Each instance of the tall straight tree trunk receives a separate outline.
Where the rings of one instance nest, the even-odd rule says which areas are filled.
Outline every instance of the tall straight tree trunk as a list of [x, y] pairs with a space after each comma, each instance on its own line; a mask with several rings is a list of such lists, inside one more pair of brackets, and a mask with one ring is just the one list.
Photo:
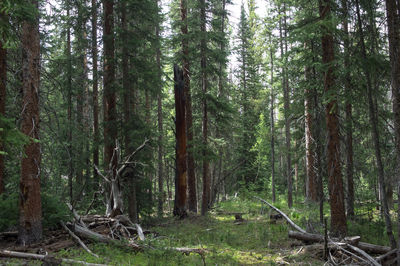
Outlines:
[[202, 36], [200, 45], [201, 67], [201, 81], [203, 98], [202, 101], [203, 114], [202, 127], [202, 139], [203, 149], [202, 153], [203, 157], [203, 186], [202, 205], [201, 214], [204, 215], [208, 212], [209, 208], [210, 200], [210, 183], [209, 164], [207, 156], [208, 130], [208, 121], [207, 98], [208, 83], [207, 80], [207, 62], [206, 51], [207, 47], [206, 26], [206, 0], [200, 0], [200, 28]]
[[[318, 181], [317, 174], [315, 170], [315, 139], [313, 127], [313, 121], [314, 121], [312, 113], [314, 107], [313, 104], [313, 99], [312, 90], [310, 89], [311, 77], [311, 70], [309, 66], [305, 66], [305, 75], [307, 83], [305, 91], [305, 100], [304, 104], [305, 108], [305, 135], [306, 157], [306, 197], [308, 201], [318, 202], [319, 198], [318, 191]], [[308, 49], [308, 45], [306, 42], [305, 48]]]
[[[21, 166], [20, 194], [19, 207], [19, 227], [18, 242], [22, 245], [27, 245], [34, 242], [40, 241], [42, 237], [42, 215], [40, 185], [40, 174], [41, 156], [40, 143], [32, 140], [33, 139], [39, 140], [39, 125], [40, 121], [39, 114], [39, 97], [40, 75], [40, 49], [39, 26], [39, 19], [38, 17], [33, 20], [23, 21], [22, 26], [22, 81], [23, 101], [22, 122], [21, 129], [22, 133], [31, 138], [29, 144], [25, 145]], [[38, 0], [33, 0], [29, 2], [38, 10]]]
[[[103, 0], [104, 20], [104, 31], [103, 35], [104, 45], [104, 68], [103, 73], [104, 90], [103, 94], [104, 100], [104, 140], [105, 144], [104, 149], [104, 160], [105, 168], [112, 173], [112, 179], [116, 178], [117, 162], [117, 155], [113, 156], [114, 154], [115, 142], [117, 137], [116, 118], [116, 106], [115, 79], [114, 45], [114, 18], [113, 14], [114, 4], [114, 0]], [[110, 197], [108, 204], [107, 213], [108, 216], [114, 216], [121, 213], [121, 206], [118, 206], [120, 202], [114, 202], [113, 197]]]
[[[290, 134], [290, 120], [289, 116], [290, 112], [289, 110], [290, 106], [290, 94], [288, 81], [287, 68], [287, 61], [286, 58], [282, 67], [282, 85], [284, 96], [284, 108], [285, 130], [285, 137], [286, 159], [286, 174], [288, 189], [288, 207], [291, 208], [293, 204], [292, 193], [292, 180], [291, 165], [290, 142], [291, 137]], [[287, 51], [286, 14], [286, 8], [284, 5], [283, 16], [283, 22], [281, 17], [279, 21], [280, 42], [281, 54], [281, 58], [283, 59]]]
[[[162, 102], [162, 88], [163, 90], [162, 81], [162, 74], [161, 55], [161, 51], [160, 44], [161, 46], [160, 25], [160, 21], [158, 21], [156, 27], [156, 37], [159, 41], [156, 52], [156, 58], [158, 74], [158, 78], [159, 92], [157, 98], [157, 106], [158, 128], [158, 195], [158, 216], [161, 217], [163, 216], [164, 191], [164, 179], [163, 174], [164, 176], [163, 155], [163, 125]], [[158, 0], [157, 1], [158, 8], [160, 8], [160, 1]]]
[[396, 246], [396, 241], [393, 235], [391, 222], [388, 204], [386, 196], [386, 186], [385, 182], [384, 169], [382, 160], [380, 146], [379, 141], [378, 120], [376, 106], [373, 101], [372, 92], [372, 87], [371, 76], [369, 70], [366, 66], [367, 54], [365, 44], [361, 18], [359, 5], [359, 1], [356, 0], [357, 21], [359, 32], [361, 47], [361, 51], [362, 57], [364, 61], [364, 73], [366, 78], [367, 84], [367, 91], [369, 108], [369, 112], [370, 120], [372, 128], [372, 134], [373, 140], [378, 171], [378, 179], [380, 191], [382, 208], [386, 226], [386, 231], [392, 248], [394, 249]]
[[[7, 71], [7, 52], [6, 47], [5, 49], [1, 40], [0, 42], [0, 115], [5, 116], [6, 98], [6, 91]], [[4, 191], [4, 186], [5, 170], [4, 157], [1, 153], [0, 156], [0, 196]], [[6, 20], [6, 16], [2, 13], [0, 11], [0, 21], [2, 21]], [[0, 145], [0, 151], [3, 151], [4, 147], [1, 142]]]
[[174, 78], [175, 84], [174, 88], [175, 100], [176, 122], [175, 120], [176, 128], [176, 179], [175, 183], [176, 194], [174, 210], [174, 215], [183, 218], [187, 216], [186, 208], [187, 200], [187, 161], [186, 157], [187, 155], [186, 151], [187, 147], [186, 125], [185, 112], [184, 81], [183, 76], [183, 72], [176, 64], [174, 67]]
[[[400, 5], [399, 1], [393, 0], [386, 0], [386, 8], [388, 29], [389, 41], [389, 46], [391, 69], [391, 83], [393, 98], [394, 128], [395, 127], [395, 143], [397, 159], [396, 179], [397, 183], [397, 190], [399, 200], [400, 198]], [[398, 204], [398, 234], [399, 244], [397, 256], [398, 265], [400, 265], [400, 204]]]
[[[340, 154], [340, 148], [339, 127], [337, 93], [335, 86], [335, 78], [333, 72], [334, 50], [334, 43], [333, 36], [329, 29], [323, 28], [324, 32], [326, 32], [322, 37], [322, 60], [327, 69], [324, 74], [324, 84], [325, 94], [329, 96], [329, 101], [326, 106], [326, 121], [328, 138], [327, 151], [327, 162], [328, 186], [330, 198], [331, 224], [331, 231], [334, 236], [342, 236], [346, 235], [347, 229], [344, 202], [343, 184], [341, 171]], [[331, 16], [331, 0], [320, 0], [319, 6], [320, 18], [323, 20]]]
[[[352, 119], [351, 86], [351, 81], [350, 72], [346, 71], [345, 81], [346, 101], [345, 117], [346, 123], [345, 129], [346, 131], [346, 137], [345, 141], [346, 145], [346, 166], [347, 194], [347, 215], [350, 219], [354, 217], [354, 197], [353, 162], [353, 150]], [[348, 26], [348, 0], [342, 0], [343, 18], [344, 42], [344, 66], [346, 70], [350, 68], [350, 38]]]
[[273, 51], [271, 47], [270, 52], [271, 76], [271, 104], [270, 111], [271, 129], [270, 127], [271, 133], [271, 175], [272, 197], [272, 202], [275, 202], [276, 198], [275, 189], [275, 131], [274, 110], [275, 97], [274, 88], [274, 68]]
[[[93, 126], [93, 163], [95, 166], [99, 166], [99, 126], [98, 95], [98, 62], [97, 39], [97, 5], [96, 0], [92, 0], [92, 51], [93, 83]], [[95, 168], [93, 169], [94, 177], [93, 175], [94, 183], [99, 182], [98, 174]], [[95, 188], [97, 187], [95, 183]]]
[[193, 130], [192, 126], [193, 122], [192, 115], [192, 105], [190, 83], [190, 72], [189, 53], [188, 38], [187, 5], [187, 0], [181, 0], [181, 6], [180, 8], [182, 24], [181, 28], [182, 38], [183, 67], [184, 84], [184, 88], [186, 96], [186, 117], [187, 139], [187, 150], [188, 184], [188, 203], [189, 211], [197, 213], [197, 193], [196, 186], [195, 165], [193, 153]]
[[[67, 98], [68, 104], [68, 108], [67, 112], [69, 128], [68, 131], [68, 153], [69, 157], [68, 168], [68, 179], [69, 193], [70, 201], [72, 204], [73, 198], [73, 172], [74, 174], [73, 166], [73, 162], [72, 137], [72, 130], [73, 126], [72, 111], [72, 70], [71, 47], [71, 34], [70, 25], [68, 25], [67, 30], [67, 52], [66, 50], [67, 56], [67, 78], [68, 100]], [[67, 17], [70, 18], [70, 2], [68, 0], [67, 13]]]

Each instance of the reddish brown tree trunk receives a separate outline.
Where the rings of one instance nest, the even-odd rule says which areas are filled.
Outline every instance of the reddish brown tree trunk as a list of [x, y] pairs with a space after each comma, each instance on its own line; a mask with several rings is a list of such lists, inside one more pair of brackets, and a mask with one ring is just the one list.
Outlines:
[[189, 55], [188, 38], [187, 5], [187, 0], [181, 0], [181, 16], [182, 24], [181, 28], [182, 36], [182, 42], [183, 64], [184, 87], [186, 96], [186, 117], [187, 139], [188, 143], [187, 148], [187, 154], [188, 176], [188, 189], [189, 195], [188, 202], [190, 211], [197, 213], [197, 196], [196, 185], [195, 166], [192, 143], [193, 143], [192, 114], [192, 105], [190, 85], [190, 70]]
[[[6, 95], [6, 91], [7, 71], [6, 69], [7, 65], [7, 51], [3, 46], [3, 44], [0, 40], [0, 115], [5, 116]], [[4, 191], [4, 183], [5, 173], [4, 156], [0, 154], [0, 193], [1, 195]], [[3, 21], [5, 19], [5, 15], [1, 13], [0, 14], [0, 21]], [[0, 145], [0, 151], [3, 151], [4, 147], [1, 142]]]
[[175, 84], [174, 88], [175, 98], [176, 122], [175, 120], [176, 128], [176, 194], [174, 210], [174, 215], [183, 218], [187, 216], [186, 208], [187, 200], [187, 162], [186, 155], [187, 157], [186, 148], [187, 141], [186, 130], [185, 107], [184, 84], [183, 72], [176, 64], [174, 67], [174, 78]]
[[[104, 31], [103, 35], [104, 45], [104, 90], [103, 94], [104, 100], [104, 140], [105, 144], [104, 151], [104, 161], [105, 167], [108, 171], [112, 171], [112, 178], [114, 179], [116, 175], [117, 165], [117, 154], [114, 155], [115, 142], [117, 137], [116, 116], [116, 107], [115, 80], [114, 44], [114, 18], [113, 14], [114, 0], [104, 0], [103, 4], [104, 14]], [[120, 214], [120, 207], [116, 201], [115, 203], [112, 196], [110, 199], [109, 205], [111, 212], [108, 211], [107, 215], [114, 216]], [[119, 188], [119, 180], [117, 185]]]
[[[97, 7], [96, 0], [92, 0], [92, 53], [93, 75], [93, 133], [93, 164], [99, 167], [99, 131], [98, 98], [98, 62], [97, 39]], [[95, 168], [93, 169], [94, 177], [94, 181], [95, 183], [99, 181], [97, 172]]]
[[[328, 138], [327, 153], [327, 163], [328, 185], [330, 197], [331, 225], [331, 231], [333, 235], [337, 235], [344, 236], [347, 231], [345, 210], [344, 203], [344, 197], [342, 176], [341, 172], [340, 151], [339, 125], [338, 112], [337, 92], [335, 86], [335, 78], [333, 73], [334, 49], [334, 42], [332, 34], [328, 28], [323, 28], [323, 32], [327, 32], [322, 37], [322, 49], [323, 53], [322, 57], [323, 63], [328, 67], [324, 74], [324, 84], [325, 92], [329, 97], [329, 101], [326, 107], [326, 121]], [[320, 0], [319, 10], [321, 19], [325, 19], [331, 16], [331, 0]]]
[[[20, 214], [18, 242], [22, 245], [26, 245], [35, 242], [40, 241], [42, 237], [42, 215], [40, 185], [40, 166], [41, 162], [40, 143], [32, 140], [33, 139], [39, 139], [39, 104], [40, 60], [39, 19], [35, 18], [34, 20], [24, 21], [22, 25], [22, 74], [23, 104], [21, 132], [31, 138], [30, 143], [25, 146], [21, 166], [20, 196], [19, 207]], [[38, 0], [32, 0], [31, 2], [34, 7], [38, 9]]]
[[208, 130], [208, 121], [207, 100], [207, 96], [206, 98], [208, 88], [207, 75], [207, 66], [206, 51], [207, 47], [206, 30], [206, 0], [200, 0], [201, 9], [200, 12], [200, 27], [202, 35], [200, 47], [201, 59], [201, 76], [202, 92], [203, 96], [202, 105], [203, 110], [202, 133], [203, 149], [202, 153], [203, 157], [203, 186], [202, 205], [201, 214], [204, 215], [208, 212], [209, 208], [211, 192], [210, 194], [210, 183], [209, 164], [207, 156]]

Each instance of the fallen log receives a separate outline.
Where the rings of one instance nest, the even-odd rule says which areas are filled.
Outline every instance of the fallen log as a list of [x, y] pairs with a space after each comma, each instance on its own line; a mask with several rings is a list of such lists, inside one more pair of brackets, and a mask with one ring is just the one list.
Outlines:
[[[363, 242], [358, 242], [346, 241], [346, 239], [343, 241], [348, 244], [353, 245], [366, 252], [376, 254], [384, 254], [390, 251], [391, 249], [390, 247], [377, 245], [372, 244]], [[289, 238], [292, 238], [308, 242], [324, 242], [324, 236], [316, 234], [313, 234], [305, 232], [305, 233], [294, 231], [289, 231], [288, 234]], [[330, 239], [334, 241], [340, 242], [338, 239], [332, 238], [334, 239]]]
[[6, 257], [24, 259], [29, 259], [45, 261], [51, 261], [52, 263], [61, 264], [61, 262], [64, 262], [74, 264], [78, 264], [90, 266], [104, 266], [107, 264], [98, 264], [88, 263], [83, 261], [79, 261], [75, 260], [62, 258], [60, 259], [54, 257], [50, 255], [44, 255], [29, 253], [18, 252], [14, 251], [4, 250], [0, 250], [0, 257]]
[[18, 237], [18, 231], [11, 231], [9, 232], [1, 232], [0, 234], [0, 238], [14, 238]]
[[284, 219], [295, 229], [300, 232], [305, 233], [307, 232], [301, 228], [301, 227], [296, 224], [283, 212], [274, 206], [263, 199], [256, 196], [253, 197], [255, 198], [266, 204], [271, 208], [273, 209], [280, 214], [281, 214]]
[[377, 257], [376, 256], [376, 261], [383, 265], [396, 265], [397, 257], [397, 253], [398, 249], [394, 249], [389, 252], [384, 254]]
[[99, 256], [91, 251], [81, 239], [76, 235], [61, 221], [60, 223], [65, 230], [70, 234], [72, 238], [76, 240], [82, 247], [83, 248], [90, 254], [97, 258], [99, 258]]

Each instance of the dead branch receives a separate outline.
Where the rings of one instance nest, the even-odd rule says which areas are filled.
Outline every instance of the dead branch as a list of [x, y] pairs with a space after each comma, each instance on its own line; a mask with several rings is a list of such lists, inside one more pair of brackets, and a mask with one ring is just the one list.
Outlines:
[[72, 232], [61, 220], [60, 223], [62, 226], [72, 237], [74, 239], [90, 254], [97, 258], [99, 258], [99, 256], [91, 251], [82, 241], [79, 237]]
[[[366, 252], [376, 254], [384, 254], [390, 251], [390, 247], [385, 246], [381, 246], [363, 242], [352, 242], [355, 240], [351, 238], [347, 238], [351, 240], [347, 242], [346, 241], [346, 237], [344, 241], [347, 244], [356, 246], [360, 249]], [[290, 239], [291, 238], [308, 242], [314, 242], [312, 243], [319, 242], [324, 242], [324, 236], [318, 234], [314, 234], [308, 233], [307, 232], [303, 233], [295, 231], [289, 231], [288, 235]], [[336, 242], [340, 242], [339, 239], [333, 238], [332, 237], [331, 241]]]
[[70, 203], [66, 203], [68, 207], [72, 213], [76, 222], [80, 224], [82, 226], [86, 228], [87, 227], [85, 223], [82, 220], [80, 216], [73, 207]]
[[273, 209], [282, 215], [291, 226], [298, 231], [304, 233], [306, 233], [306, 231], [304, 230], [299, 226], [292, 221], [287, 215], [277, 208], [263, 199], [256, 196], [253, 197], [255, 198], [266, 204]]
[[90, 266], [104, 266], [107, 264], [98, 264], [88, 263], [83, 261], [79, 261], [70, 259], [66, 259], [64, 258], [58, 259], [52, 256], [48, 255], [44, 255], [28, 253], [19, 252], [6, 250], [0, 250], [0, 257], [7, 257], [23, 259], [29, 259], [45, 261], [50, 261], [58, 265], [60, 265], [62, 261], [63, 262], [75, 264], [78, 264]]

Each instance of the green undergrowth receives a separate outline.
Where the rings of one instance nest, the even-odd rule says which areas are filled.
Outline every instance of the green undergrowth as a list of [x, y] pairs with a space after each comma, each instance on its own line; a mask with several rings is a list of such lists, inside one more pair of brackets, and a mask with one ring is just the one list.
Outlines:
[[[172, 217], [152, 221], [152, 225], [142, 226], [155, 234], [148, 236], [144, 244], [153, 247], [140, 252], [134, 252], [130, 249], [102, 244], [93, 244], [89, 246], [95, 254], [99, 254], [102, 258], [96, 259], [81, 249], [66, 250], [58, 253], [59, 257], [76, 259], [94, 263], [102, 263], [114, 265], [250, 265], [272, 265], [286, 263], [295, 264], [320, 265], [321, 261], [299, 252], [300, 246], [293, 246], [293, 241], [287, 238], [289, 227], [284, 221], [280, 220], [272, 223], [269, 218], [270, 211], [256, 201], [236, 198], [232, 200], [221, 203], [205, 217], [194, 215], [182, 220], [178, 220]], [[185, 255], [172, 249], [177, 247], [196, 248], [205, 249], [207, 253], [203, 256], [195, 253]], [[235, 219], [234, 213], [240, 213], [244, 221], [238, 223]]]
[[[302, 251], [303, 243], [288, 238], [288, 233], [291, 229], [284, 220], [271, 220], [268, 215], [276, 213], [264, 204], [247, 195], [246, 197], [236, 198], [220, 203], [205, 217], [192, 215], [182, 220], [170, 217], [148, 219], [142, 224], [143, 228], [152, 232], [141, 245], [149, 247], [141, 251], [134, 251], [130, 248], [103, 244], [92, 244], [88, 247], [101, 258], [94, 258], [81, 248], [75, 248], [61, 251], [56, 255], [60, 258], [67, 258], [94, 263], [102, 263], [112, 265], [275, 265], [279, 264], [302, 265], [322, 265], [324, 262]], [[373, 211], [369, 217], [359, 216], [363, 211], [361, 207], [356, 213], [356, 220], [348, 222], [349, 235], [361, 235], [362, 241], [386, 246], [388, 243], [383, 224], [379, 217], [379, 211]], [[299, 198], [290, 210], [287, 206], [287, 202], [283, 199], [279, 199], [274, 205], [287, 214], [294, 222], [303, 228], [316, 233], [323, 233], [323, 227], [319, 221], [319, 206], [315, 204], [305, 204]], [[207, 253], [203, 256], [195, 253], [186, 255], [172, 249], [180, 247], [205, 249]], [[329, 205], [325, 202], [324, 213], [329, 225]], [[235, 214], [240, 214], [244, 221], [238, 222], [235, 218]]]

